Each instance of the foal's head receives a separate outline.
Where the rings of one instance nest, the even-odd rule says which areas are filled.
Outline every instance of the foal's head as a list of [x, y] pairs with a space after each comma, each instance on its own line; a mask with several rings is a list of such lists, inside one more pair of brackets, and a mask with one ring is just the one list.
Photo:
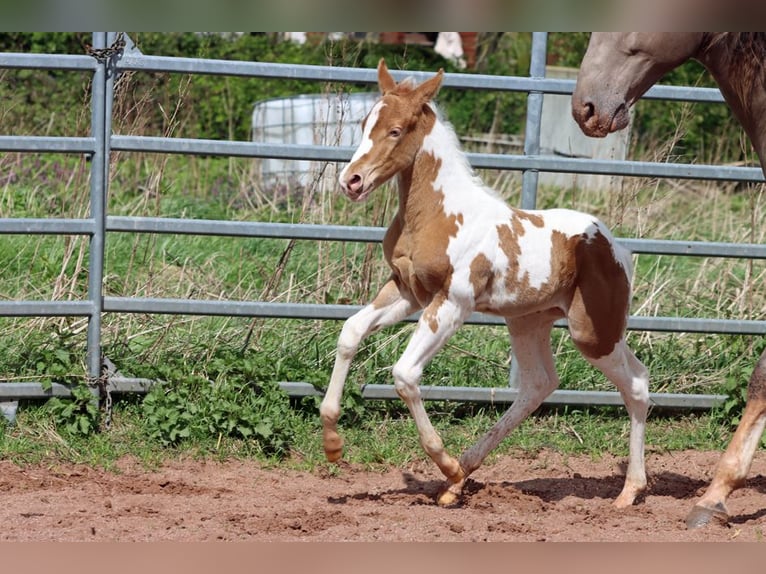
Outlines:
[[382, 97], [374, 106], [362, 123], [363, 134], [362, 141], [349, 163], [341, 173], [339, 179], [342, 189], [351, 200], [360, 201], [366, 198], [370, 192], [412, 164], [424, 138], [428, 134], [436, 119], [436, 114], [428, 103], [437, 93], [442, 81], [443, 73], [441, 69], [434, 77], [416, 87], [409, 80], [397, 84], [390, 74], [384, 60], [380, 59], [378, 67], [378, 82]]

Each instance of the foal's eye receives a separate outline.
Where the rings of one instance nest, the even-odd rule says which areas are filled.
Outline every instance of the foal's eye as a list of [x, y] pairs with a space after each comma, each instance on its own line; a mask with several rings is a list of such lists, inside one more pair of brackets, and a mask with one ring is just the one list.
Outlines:
[[392, 128], [389, 132], [389, 136], [393, 138], [397, 138], [400, 137], [402, 131], [401, 128], [395, 127], [396, 128]]

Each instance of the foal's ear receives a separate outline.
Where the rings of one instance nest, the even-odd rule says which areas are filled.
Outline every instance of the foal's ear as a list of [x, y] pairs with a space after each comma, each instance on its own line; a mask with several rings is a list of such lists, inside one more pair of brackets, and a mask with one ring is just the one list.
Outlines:
[[384, 95], [396, 87], [396, 83], [395, 81], [389, 72], [384, 58], [381, 58], [378, 65], [378, 82], [381, 93]]
[[420, 104], [425, 104], [435, 97], [439, 90], [443, 79], [444, 70], [440, 68], [435, 76], [424, 82], [418, 86], [415, 92], [415, 96]]

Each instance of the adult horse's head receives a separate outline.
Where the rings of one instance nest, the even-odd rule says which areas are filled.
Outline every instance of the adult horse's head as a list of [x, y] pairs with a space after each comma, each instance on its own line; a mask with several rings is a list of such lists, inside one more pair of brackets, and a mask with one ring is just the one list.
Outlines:
[[656, 82], [664, 75], [694, 55], [701, 47], [704, 37], [703, 33], [593, 33], [581, 65], [572, 99], [572, 112], [575, 120], [586, 135], [594, 137], [603, 137], [628, 125], [628, 109]]
[[378, 82], [382, 97], [373, 107], [362, 123], [362, 141], [348, 164], [339, 175], [340, 185], [347, 196], [354, 201], [362, 201], [376, 188], [412, 164], [425, 136], [436, 119], [435, 113], [429, 104], [440, 88], [443, 75], [442, 69], [433, 77], [416, 87], [409, 80], [397, 84], [389, 72], [384, 60], [380, 59], [378, 67]]

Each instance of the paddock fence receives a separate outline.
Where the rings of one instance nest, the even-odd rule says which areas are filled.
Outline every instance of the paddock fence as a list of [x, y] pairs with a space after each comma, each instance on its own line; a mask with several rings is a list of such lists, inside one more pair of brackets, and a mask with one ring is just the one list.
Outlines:
[[[167, 314], [329, 320], [344, 320], [361, 306], [273, 302], [117, 297], [103, 293], [105, 247], [111, 234], [173, 234], [357, 242], [381, 242], [385, 229], [376, 227], [180, 219], [108, 215], [107, 208], [111, 151], [310, 160], [324, 162], [347, 162], [354, 150], [347, 147], [119, 135], [112, 132], [112, 109], [116, 79], [122, 72], [187, 74], [377, 84], [376, 70], [367, 69], [155, 56], [142, 54], [126, 34], [96, 31], [88, 54], [0, 53], [0, 68], [62, 70], [92, 75], [90, 137], [0, 136], [0, 152], [83, 154], [90, 159], [89, 217], [83, 218], [0, 218], [0, 234], [51, 235], [79, 235], [89, 238], [87, 298], [71, 301], [17, 300], [7, 293], [0, 302], [0, 317], [87, 317], [87, 375], [95, 395], [110, 402], [112, 393], [146, 392], [154, 381], [126, 377], [101, 353], [102, 316], [113, 313]], [[523, 154], [470, 153], [468, 158], [475, 168], [519, 171], [522, 175], [521, 208], [536, 207], [539, 172], [552, 172], [747, 182], [763, 182], [761, 169], [731, 166], [584, 159], [540, 154], [541, 113], [544, 94], [572, 94], [575, 80], [546, 78], [547, 33], [533, 33], [530, 77], [513, 77], [459, 73], [445, 74], [444, 89], [512, 91], [527, 93], [527, 112]], [[634, 252], [661, 255], [766, 259], [766, 245], [624, 238], [618, 240]], [[630, 316], [628, 329], [644, 331], [766, 335], [766, 321], [656, 316]], [[511, 388], [439, 387], [423, 387], [423, 398], [501, 403], [514, 401], [516, 390]], [[70, 396], [70, 388], [62, 384], [44, 385], [40, 382], [11, 381], [0, 384], [0, 402], [7, 408], [19, 400]], [[644, 97], [655, 99], [700, 102], [724, 102], [718, 89], [685, 87], [655, 86]], [[654, 406], [683, 409], [707, 409], [723, 403], [724, 395], [651, 393]], [[618, 392], [556, 390], [547, 400], [547, 404], [622, 405]], [[319, 394], [321, 390], [299, 380], [279, 383], [291, 397]], [[371, 399], [397, 398], [392, 385], [366, 385], [362, 396]], [[503, 325], [502, 319], [477, 313], [469, 317], [470, 324]], [[407, 72], [419, 80], [432, 72]]]

